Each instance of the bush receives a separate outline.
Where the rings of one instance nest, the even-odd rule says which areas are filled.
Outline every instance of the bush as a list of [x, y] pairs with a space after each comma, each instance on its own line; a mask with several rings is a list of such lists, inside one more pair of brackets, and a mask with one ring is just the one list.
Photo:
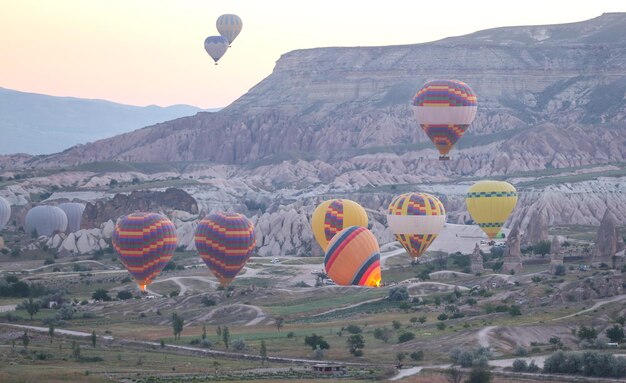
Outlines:
[[204, 339], [200, 341], [200, 346], [203, 348], [211, 349], [213, 348], [213, 344], [210, 340], [206, 339]]
[[362, 330], [360, 326], [353, 324], [351, 324], [346, 327], [346, 331], [351, 334], [358, 334], [362, 333]]
[[294, 336], [294, 332], [288, 332], [286, 336], [288, 338], [293, 338]]
[[528, 355], [528, 350], [523, 347], [519, 346], [520, 347], [517, 347], [515, 351], [515, 355], [518, 356], [522, 357]]
[[237, 351], [241, 351], [245, 350], [247, 346], [246, 345], [245, 341], [242, 339], [235, 339], [231, 344], [232, 348]]
[[525, 360], [520, 359], [516, 359], [513, 363], [512, 366], [512, 370], [515, 372], [526, 372], [528, 367], [528, 366]]
[[445, 323], [441, 322], [439, 322], [438, 324], [437, 322], [436, 328], [439, 330], [443, 331], [446, 327]]
[[397, 330], [400, 329], [401, 325], [402, 324], [398, 321], [397, 320], [393, 320], [392, 323], [392, 327]]
[[97, 315], [95, 313], [91, 312], [82, 312], [81, 316], [83, 320], [84, 319], [92, 319], [97, 317]]
[[472, 369], [468, 378], [465, 382], [466, 383], [487, 383], [491, 382], [492, 377], [490, 371], [484, 368], [480, 367]]
[[113, 299], [108, 295], [108, 291], [104, 289], [98, 289], [92, 294], [92, 298], [97, 301], [110, 301]]
[[117, 294], [117, 298], [120, 300], [126, 300], [131, 299], [133, 298], [133, 294], [129, 291], [125, 290], [121, 291], [120, 290]]
[[520, 306], [515, 305], [511, 305], [508, 311], [511, 316], [520, 316], [522, 315]]
[[399, 286], [395, 287], [392, 287], [389, 291], [388, 299], [391, 301], [406, 301], [408, 300], [410, 296], [408, 290], [406, 286]]
[[179, 291], [177, 290], [173, 291], [171, 291], [169, 295], [171, 297], [177, 297], [179, 295]]
[[424, 356], [424, 352], [420, 350], [419, 351], [413, 352], [410, 354], [410, 358], [414, 361], [418, 361], [423, 360]]
[[555, 275], [558, 276], [562, 276], [566, 274], [566, 269], [564, 265], [560, 264], [561, 265], [557, 265], [555, 269]]
[[441, 321], [444, 321], [448, 319], [448, 318], [447, 314], [443, 313], [439, 314], [441, 315], [438, 315], [437, 319]]
[[391, 337], [391, 335], [392, 331], [385, 327], [381, 328], [375, 328], [374, 332], [373, 333], [375, 339], [381, 340], [386, 343], [387, 343]]
[[208, 307], [216, 305], [216, 301], [206, 296], [203, 296], [202, 301], [203, 304]]
[[398, 338], [398, 343], [403, 343], [414, 339], [415, 338], [415, 334], [411, 332], [405, 332], [401, 334], [400, 334]]
[[188, 343], [191, 345], [196, 345], [200, 344], [200, 342], [201, 340], [197, 338], [193, 339]]

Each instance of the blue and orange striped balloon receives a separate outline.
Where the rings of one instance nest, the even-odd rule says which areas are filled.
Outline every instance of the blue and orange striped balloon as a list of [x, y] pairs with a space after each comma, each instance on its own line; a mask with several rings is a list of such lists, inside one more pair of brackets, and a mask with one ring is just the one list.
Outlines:
[[175, 226], [167, 217], [155, 213], [144, 212], [134, 213], [123, 217], [117, 222], [113, 235], [113, 246], [118, 253], [121, 261], [143, 291], [163, 269], [171, 259], [177, 245], [177, 238]]
[[379, 287], [381, 280], [380, 257], [380, 252], [378, 243], [372, 232], [363, 227], [357, 226], [350, 226], [341, 231], [334, 236], [330, 242], [324, 258], [324, 264], [326, 272], [331, 279], [337, 284], [347, 286], [354, 285], [358, 286]]
[[237, 213], [219, 212], [210, 215], [199, 222], [195, 234], [195, 245], [202, 259], [220, 282], [221, 286], [227, 286], [243, 268], [253, 252], [256, 242], [253, 223], [243, 215]]

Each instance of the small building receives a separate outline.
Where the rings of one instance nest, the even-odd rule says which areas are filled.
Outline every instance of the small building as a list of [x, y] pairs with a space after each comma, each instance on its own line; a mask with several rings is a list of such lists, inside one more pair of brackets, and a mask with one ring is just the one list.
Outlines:
[[327, 364], [319, 363], [321, 364], [316, 364], [312, 366], [312, 371], [316, 373], [327, 375], [347, 375], [347, 369], [345, 365], [337, 364]]

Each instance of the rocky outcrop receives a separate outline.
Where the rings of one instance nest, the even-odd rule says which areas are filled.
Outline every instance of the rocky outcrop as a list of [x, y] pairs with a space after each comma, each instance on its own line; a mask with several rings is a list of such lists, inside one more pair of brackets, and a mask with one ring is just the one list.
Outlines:
[[[226, 164], [247, 164], [257, 161], [275, 161], [282, 158], [314, 158], [332, 161], [379, 152], [411, 153], [412, 160], [404, 163], [416, 174], [431, 166], [429, 159], [436, 158], [427, 138], [416, 125], [408, 104], [415, 91], [428, 79], [453, 76], [469, 83], [479, 96], [480, 108], [469, 133], [476, 139], [464, 138], [466, 149], [452, 152], [455, 160], [444, 166], [456, 175], [475, 173], [484, 175], [505, 174], [521, 171], [578, 166], [584, 163], [604, 163], [624, 161], [626, 150], [622, 142], [626, 110], [621, 98], [604, 96], [608, 94], [623, 94], [626, 82], [621, 75], [626, 69], [625, 14], [607, 14], [581, 23], [545, 26], [500, 28], [424, 44], [382, 47], [328, 48], [297, 50], [283, 55], [278, 61], [273, 73], [228, 107], [216, 113], [200, 113], [90, 144], [75, 147], [56, 155], [25, 160], [29, 165], [52, 166], [111, 160], [143, 162], [184, 161], [200, 160]], [[540, 40], [531, 36], [547, 36]], [[595, 139], [587, 139], [592, 131]]]
[[502, 269], [502, 273], [511, 273], [511, 271], [518, 273], [523, 272], [523, 265], [521, 255], [521, 248], [520, 239], [519, 224], [515, 224], [507, 238], [507, 247], [505, 251]]
[[483, 258], [481, 254], [480, 253], [480, 249], [478, 243], [477, 243], [471, 256], [471, 263], [470, 268], [473, 274], [474, 273], [482, 273], [484, 270], [483, 262]]
[[550, 262], [549, 273], [555, 275], [559, 267], [559, 265], [563, 266], [563, 254], [561, 254], [561, 249], [560, 242], [557, 236], [554, 236], [551, 243], [550, 252]]
[[609, 209], [607, 207], [598, 230], [594, 248], [592, 262], [602, 262], [611, 265], [616, 254], [625, 249], [624, 239], [618, 229], [617, 220], [614, 213]]
[[539, 242], [548, 240], [548, 227], [546, 221], [544, 212], [539, 210], [534, 210], [526, 227], [526, 230], [522, 238], [522, 245], [527, 246], [536, 244]]
[[169, 210], [181, 210], [194, 214], [198, 214], [198, 205], [194, 198], [184, 191], [176, 188], [168, 188], [164, 192], [154, 191], [135, 191], [128, 195], [122, 194], [116, 194], [111, 200], [103, 200], [92, 203], [87, 203], [83, 214], [82, 227], [87, 228], [99, 227], [101, 224], [110, 220], [115, 221], [120, 217], [135, 212], [157, 212]]

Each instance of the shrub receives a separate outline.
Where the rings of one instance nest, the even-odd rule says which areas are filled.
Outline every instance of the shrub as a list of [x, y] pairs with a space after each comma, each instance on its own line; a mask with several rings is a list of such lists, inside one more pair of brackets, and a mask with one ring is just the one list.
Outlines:
[[423, 360], [424, 356], [424, 352], [420, 350], [419, 351], [413, 352], [410, 354], [410, 358], [414, 361], [418, 361]]
[[528, 355], [528, 350], [523, 347], [520, 346], [516, 348], [515, 353], [516, 356], [520, 356], [522, 357]]
[[447, 320], [448, 318], [447, 314], [443, 313], [439, 314], [441, 315], [438, 315], [437, 319], [441, 321]]
[[520, 359], [516, 359], [513, 363], [512, 366], [512, 370], [515, 372], [526, 372], [528, 367], [528, 366], [525, 360]]
[[441, 322], [439, 322], [438, 324], [437, 322], [436, 328], [441, 331], [445, 329], [446, 327], [445, 323]]
[[362, 330], [360, 326], [353, 324], [351, 324], [346, 327], [346, 331], [351, 334], [357, 334], [362, 333]]
[[381, 328], [375, 328], [374, 332], [373, 333], [375, 339], [377, 339], [381, 340], [386, 343], [388, 342], [391, 337], [391, 335], [392, 331], [385, 327]]
[[392, 323], [392, 327], [397, 330], [400, 329], [401, 325], [402, 324], [398, 321], [397, 320], [393, 320]]
[[410, 298], [408, 290], [406, 286], [398, 286], [396, 287], [392, 287], [389, 291], [388, 299], [391, 301], [406, 301]]
[[286, 336], [288, 338], [293, 338], [294, 336], [294, 332], [288, 332]]
[[231, 344], [232, 348], [237, 351], [242, 351], [246, 349], [247, 348], [246, 343], [243, 339], [235, 339]]
[[414, 339], [415, 338], [415, 334], [411, 332], [405, 332], [401, 334], [400, 334], [398, 338], [398, 343], [403, 343]]
[[125, 300], [132, 299], [133, 297], [132, 293], [130, 291], [124, 290], [123, 291], [119, 291], [117, 294], [117, 298], [120, 300]]
[[203, 296], [202, 301], [203, 304], [208, 307], [216, 305], [216, 301], [206, 296]]

